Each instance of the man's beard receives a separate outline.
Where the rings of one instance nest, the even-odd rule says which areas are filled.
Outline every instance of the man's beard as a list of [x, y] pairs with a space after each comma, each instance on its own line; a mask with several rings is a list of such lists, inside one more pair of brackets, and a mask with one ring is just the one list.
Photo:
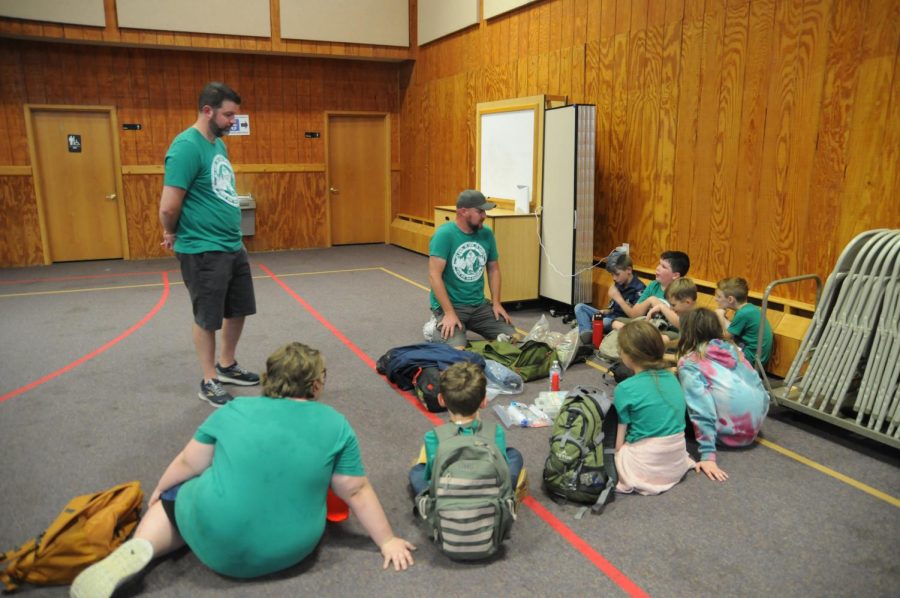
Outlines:
[[219, 127], [212, 119], [209, 123], [209, 127], [210, 131], [216, 138], [220, 138], [228, 134], [231, 128], [230, 124], [224, 127]]

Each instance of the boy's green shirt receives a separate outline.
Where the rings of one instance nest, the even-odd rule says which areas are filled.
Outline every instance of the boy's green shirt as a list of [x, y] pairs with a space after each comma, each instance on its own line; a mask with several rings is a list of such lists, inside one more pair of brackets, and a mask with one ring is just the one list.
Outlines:
[[[433, 429], [427, 432], [424, 436], [424, 441], [426, 456], [425, 479], [430, 481], [432, 466], [439, 442], [437, 435]], [[495, 434], [495, 441], [502, 455], [507, 459], [506, 452], [505, 433], [500, 425], [496, 425]], [[459, 425], [463, 432], [461, 433], [470, 435], [474, 433], [482, 423], [478, 418], [470, 422]]]

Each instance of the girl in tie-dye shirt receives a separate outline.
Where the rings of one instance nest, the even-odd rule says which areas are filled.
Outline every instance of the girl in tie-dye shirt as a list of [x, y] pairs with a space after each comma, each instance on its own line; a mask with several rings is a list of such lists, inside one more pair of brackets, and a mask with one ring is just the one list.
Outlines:
[[705, 308], [698, 308], [681, 317], [681, 334], [678, 346], [678, 376], [683, 389], [690, 419], [694, 427], [702, 458], [697, 467], [712, 480], [724, 481], [728, 476], [718, 465], [716, 459], [716, 444], [732, 447], [742, 447], [751, 444], [756, 438], [768, 411], [768, 397], [757, 374], [739, 349], [732, 343], [723, 339], [723, 331], [715, 313]]

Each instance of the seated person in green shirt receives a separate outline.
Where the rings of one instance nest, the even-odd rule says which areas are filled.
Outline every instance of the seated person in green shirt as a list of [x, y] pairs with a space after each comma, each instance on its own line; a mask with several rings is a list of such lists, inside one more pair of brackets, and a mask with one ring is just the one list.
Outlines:
[[697, 297], [697, 286], [690, 278], [678, 278], [666, 289], [665, 302], [653, 296], [649, 300], [654, 302], [654, 306], [647, 311], [647, 318], [651, 319], [658, 313], [664, 317], [669, 326], [677, 330], [681, 328], [680, 317], [695, 308]]
[[[467, 362], [457, 362], [441, 373], [439, 403], [447, 408], [450, 421], [447, 425], [458, 426], [463, 434], [472, 434], [483, 425], [480, 418], [480, 409], [487, 407], [486, 388], [486, 377], [478, 365]], [[438, 446], [438, 437], [433, 428], [424, 435], [424, 454], [409, 472], [409, 481], [414, 494], [418, 497], [429, 485], [434, 460]], [[523, 457], [517, 449], [506, 446], [504, 429], [495, 423], [494, 439], [501, 454], [505, 454], [509, 466], [511, 483], [516, 486], [519, 475], [523, 468]]]
[[687, 275], [690, 267], [690, 259], [686, 253], [679, 251], [665, 251], [660, 256], [659, 264], [656, 269], [656, 279], [648, 285], [634, 305], [629, 305], [614, 286], [610, 288], [609, 296], [625, 313], [628, 319], [621, 319], [614, 322], [611, 327], [615, 330], [623, 327], [627, 320], [647, 315], [647, 312], [665, 298], [665, 291], [672, 282]]
[[[723, 327], [725, 339], [735, 341], [742, 349], [747, 360], [755, 367], [761, 317], [760, 309], [756, 306], [747, 302], [749, 290], [747, 281], [742, 278], [735, 277], [719, 280], [714, 298], [719, 308], [715, 310]], [[765, 320], [764, 325], [760, 358], [761, 365], [765, 367], [771, 357], [773, 342], [773, 333], [769, 322]], [[726, 315], [729, 310], [734, 311], [734, 315], [730, 321]]]
[[71, 596], [96, 598], [110, 596], [118, 586], [147, 566], [153, 560], [186, 544], [204, 564], [223, 576], [253, 578], [291, 567], [306, 558], [322, 539], [326, 518], [326, 496], [330, 488], [346, 502], [382, 553], [384, 568], [406, 569], [413, 564], [412, 544], [394, 535], [382, 507], [365, 474], [355, 432], [343, 415], [318, 400], [326, 381], [325, 363], [318, 351], [295, 341], [275, 351], [268, 359], [262, 381], [264, 397], [237, 397], [214, 412], [200, 425], [194, 437], [166, 469], [148, 501], [148, 508], [133, 537], [109, 556], [83, 571], [72, 584]]
[[663, 357], [665, 350], [662, 338], [657, 329], [647, 321], [639, 320], [624, 325], [619, 334], [619, 349], [622, 362], [636, 374], [616, 385], [613, 402], [618, 420], [615, 448], [615, 463], [619, 479], [616, 490], [622, 493], [637, 492], [644, 495], [658, 494], [671, 488], [681, 480], [687, 471], [697, 465], [687, 454], [685, 436], [686, 405], [683, 391], [676, 376], [668, 369]]

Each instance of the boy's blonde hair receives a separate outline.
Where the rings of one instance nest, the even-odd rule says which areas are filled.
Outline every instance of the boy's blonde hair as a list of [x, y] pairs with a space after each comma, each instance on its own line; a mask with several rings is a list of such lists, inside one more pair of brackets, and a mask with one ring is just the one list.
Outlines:
[[653, 370], [665, 369], [669, 366], [664, 360], [665, 346], [658, 329], [645, 320], [633, 320], [620, 329], [618, 339], [620, 352], [625, 354], [638, 366], [644, 369]]
[[679, 278], [672, 281], [666, 290], [666, 297], [671, 301], [681, 301], [689, 299], [696, 302], [698, 294], [696, 285], [691, 278]]
[[482, 370], [478, 365], [467, 362], [457, 362], [446, 369], [440, 376], [440, 393], [448, 410], [454, 414], [465, 417], [473, 415], [479, 410], [480, 406], [486, 395], [486, 378]]
[[731, 296], [739, 303], [745, 303], [748, 297], [749, 289], [747, 281], [741, 277], [724, 278], [718, 282], [716, 287], [726, 296]]
[[270, 355], [266, 362], [266, 372], [262, 374], [261, 381], [264, 395], [273, 398], [295, 398], [314, 399], [312, 385], [316, 380], [323, 379], [325, 374], [324, 362], [319, 351], [299, 342], [292, 342], [278, 349]]

